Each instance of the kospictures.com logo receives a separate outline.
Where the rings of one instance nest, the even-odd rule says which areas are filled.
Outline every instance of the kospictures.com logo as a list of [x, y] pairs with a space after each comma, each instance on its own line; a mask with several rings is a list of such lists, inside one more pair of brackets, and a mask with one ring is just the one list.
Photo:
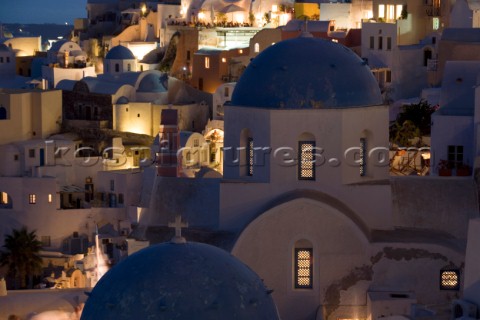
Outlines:
[[[302, 156], [296, 148], [285, 146], [276, 148], [255, 146], [251, 150], [245, 147], [226, 147], [220, 148], [224, 166], [265, 166], [267, 162], [280, 166], [296, 166], [300, 162], [308, 162], [318, 166], [327, 165], [331, 167], [337, 167], [343, 164], [350, 166], [360, 166], [367, 162], [374, 166], [384, 167], [390, 165], [390, 152], [401, 150], [412, 152], [429, 153], [431, 149], [427, 147], [417, 148], [399, 148], [392, 150], [386, 147], [374, 147], [367, 150], [357, 146], [348, 148], [338, 157], [326, 156], [326, 150], [320, 147], [303, 148], [302, 153], [309, 153], [308, 160], [298, 160]], [[128, 161], [129, 156], [126, 149], [122, 147], [108, 147], [99, 152], [91, 147], [83, 147], [75, 149], [66, 146], [54, 147], [54, 141], [45, 141], [46, 149], [53, 148], [56, 162], [65, 165], [95, 166], [100, 162], [109, 167], [123, 167]], [[210, 144], [205, 143], [196, 147], [183, 147], [177, 150], [172, 149], [167, 140], [160, 142], [160, 147], [156, 150], [142, 146], [129, 148], [129, 152], [137, 155], [140, 166], [145, 167], [151, 165], [167, 165], [176, 163], [188, 166], [196, 164], [203, 154], [207, 157], [211, 155]], [[241, 161], [245, 158], [249, 161]], [[71, 153], [73, 153], [73, 163]], [[164, 155], [172, 155], [167, 157]]]

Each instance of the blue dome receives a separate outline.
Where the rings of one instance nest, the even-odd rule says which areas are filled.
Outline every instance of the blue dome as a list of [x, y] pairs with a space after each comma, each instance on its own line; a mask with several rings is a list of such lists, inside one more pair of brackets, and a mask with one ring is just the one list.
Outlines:
[[107, 54], [105, 58], [105, 59], [114, 60], [126, 60], [135, 59], [135, 57], [131, 51], [126, 47], [121, 45], [119, 45], [110, 49]]
[[257, 56], [249, 65], [239, 80], [233, 93], [231, 105], [253, 107], [282, 109], [346, 108], [379, 105], [383, 103], [379, 87], [377, 82], [368, 66], [351, 50], [343, 45], [322, 39], [307, 37], [298, 37], [298, 38], [282, 41], [270, 47]]
[[243, 263], [222, 249], [205, 244], [189, 242], [184, 244], [165, 243], [151, 246], [132, 255], [114, 267], [102, 277], [91, 293], [86, 303], [81, 319], [112, 319], [116, 320], [127, 319], [195, 319], [199, 320], [208, 319], [279, 319], [272, 297], [267, 291], [261, 279]]
[[167, 91], [166, 84], [168, 87], [168, 77], [161, 74], [155, 73], [152, 73], [145, 75], [140, 81], [137, 92], [149, 92], [156, 93], [165, 92]]

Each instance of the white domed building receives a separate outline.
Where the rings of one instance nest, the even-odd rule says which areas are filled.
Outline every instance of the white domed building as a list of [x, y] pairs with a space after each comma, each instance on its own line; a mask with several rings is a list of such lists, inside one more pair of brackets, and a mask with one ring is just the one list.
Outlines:
[[[238, 236], [231, 252], [255, 271], [272, 291], [281, 319], [374, 319], [378, 317], [409, 314], [413, 303], [448, 305], [451, 298], [441, 287], [440, 276], [446, 268], [457, 270], [460, 279], [468, 221], [467, 211], [477, 212], [473, 185], [466, 192], [452, 186], [439, 185], [434, 181], [391, 180], [389, 176], [388, 133], [389, 113], [370, 69], [353, 51], [337, 43], [304, 36], [280, 42], [265, 50], [252, 61], [235, 87], [230, 105], [225, 105], [224, 178], [220, 184], [219, 229], [235, 232]], [[461, 192], [468, 209], [461, 212], [447, 199], [455, 192]]]
[[133, 53], [126, 46], [119, 45], [110, 49], [104, 59], [104, 74], [113, 74], [127, 72], [132, 72], [137, 71], [137, 60]]
[[81, 319], [129, 319], [177, 319], [181, 320], [198, 319], [218, 319], [273, 320], [278, 319], [277, 311], [269, 290], [264, 285], [262, 281], [251, 269], [227, 252], [214, 246], [192, 242], [187, 242], [182, 238], [174, 238], [172, 242], [150, 246], [134, 254], [111, 269], [96, 285], [86, 303]]

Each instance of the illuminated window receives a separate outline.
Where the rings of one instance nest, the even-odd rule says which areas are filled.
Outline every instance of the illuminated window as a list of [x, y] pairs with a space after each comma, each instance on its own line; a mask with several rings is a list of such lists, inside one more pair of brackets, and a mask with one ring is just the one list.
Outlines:
[[50, 204], [51, 202], [52, 204], [53, 198], [52, 194], [48, 194], [48, 201]]
[[360, 166], [360, 176], [365, 176], [366, 174], [366, 139], [364, 138], [360, 138], [360, 160], [359, 158]]
[[250, 138], [247, 139], [247, 147], [246, 152], [247, 160], [246, 158], [247, 170], [247, 175], [249, 176], [253, 176], [254, 155], [254, 149], [253, 138], [248, 137]]
[[315, 145], [315, 141], [299, 141], [298, 158], [299, 163], [298, 166], [299, 173], [298, 174], [298, 180], [315, 180], [315, 156], [314, 151]]
[[338, 40], [336, 39], [332, 39], [332, 42], [338, 43]]
[[387, 5], [387, 20], [394, 20], [396, 18], [395, 15], [395, 6], [393, 5]]
[[378, 7], [378, 17], [383, 19], [384, 17], [385, 19], [385, 5], [381, 4]]
[[255, 53], [259, 53], [260, 49], [259, 43], [255, 43], [254, 47], [254, 51]]
[[222, 59], [222, 63], [226, 63], [226, 58], [223, 57]]
[[208, 69], [210, 68], [210, 61], [209, 57], [205, 57], [205, 68]]
[[433, 23], [433, 30], [438, 30], [440, 25], [440, 21], [438, 17], [435, 17], [432, 19]]
[[29, 203], [31, 204], [35, 204], [36, 202], [36, 195], [34, 194], [30, 194], [29, 197]]
[[403, 5], [397, 5], [396, 8], [396, 19], [400, 19], [402, 16]]
[[311, 289], [313, 286], [313, 252], [312, 248], [295, 248], [295, 269], [294, 267], [295, 273], [295, 288], [306, 288]]
[[8, 194], [5, 192], [1, 192], [0, 195], [0, 204], [8, 204]]
[[243, 50], [241, 49], [239, 49], [239, 53], [242, 54], [243, 54]]
[[441, 270], [440, 275], [440, 289], [443, 290], [459, 290], [460, 286], [460, 273], [458, 269], [449, 269], [447, 270]]

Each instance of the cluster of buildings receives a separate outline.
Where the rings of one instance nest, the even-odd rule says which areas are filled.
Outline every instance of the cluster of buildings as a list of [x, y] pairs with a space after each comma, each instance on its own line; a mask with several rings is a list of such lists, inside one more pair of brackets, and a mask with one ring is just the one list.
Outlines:
[[[15, 292], [10, 278], [0, 282], [0, 320], [14, 314], [25, 319], [33, 313], [55, 309], [69, 313], [88, 298], [82, 292], [95, 286], [103, 272], [97, 266], [118, 264], [121, 287], [106, 283], [91, 294], [91, 303], [109, 309], [149, 310], [147, 316], [177, 317], [191, 309], [175, 309], [175, 305], [196, 305], [204, 287], [190, 288], [190, 279], [218, 277], [215, 296], [205, 298], [206, 310], [220, 310], [216, 317], [231, 314], [240, 294], [252, 294], [247, 314], [288, 319], [360, 320], [367, 319], [480, 319], [479, 259], [480, 229], [477, 179], [478, 153], [480, 47], [479, 1], [470, 0], [367, 0], [306, 2], [193, 0], [171, 1], [87, 0], [87, 19], [76, 19], [70, 39], [55, 41], [45, 52], [40, 37], [0, 39], [0, 244], [12, 230], [25, 226], [35, 231], [43, 246], [44, 284], [58, 289]], [[399, 149], [389, 142], [389, 126], [404, 106], [425, 101], [437, 108], [431, 119], [431, 136], [421, 148]], [[128, 256], [150, 245], [167, 241], [174, 235], [170, 223], [178, 216], [189, 224], [174, 247], [157, 247], [128, 265]], [[151, 288], [138, 295], [139, 283], [167, 283], [174, 291], [153, 310], [141, 306], [161, 294]], [[243, 268], [238, 259], [256, 273], [241, 279], [246, 292], [224, 294], [222, 290], [235, 290], [230, 280]], [[201, 262], [195, 270], [170, 267], [171, 260], [188, 267], [193, 254]], [[235, 258], [218, 255], [214, 249], [190, 242], [203, 242], [230, 252]], [[259, 278], [263, 280], [269, 299], [260, 296]], [[232, 265], [232, 273], [217, 269], [218, 264]], [[156, 253], [168, 260], [148, 263]], [[140, 267], [145, 278], [131, 270], [132, 264]], [[91, 307], [86, 309], [86, 319], [97, 312]]]

